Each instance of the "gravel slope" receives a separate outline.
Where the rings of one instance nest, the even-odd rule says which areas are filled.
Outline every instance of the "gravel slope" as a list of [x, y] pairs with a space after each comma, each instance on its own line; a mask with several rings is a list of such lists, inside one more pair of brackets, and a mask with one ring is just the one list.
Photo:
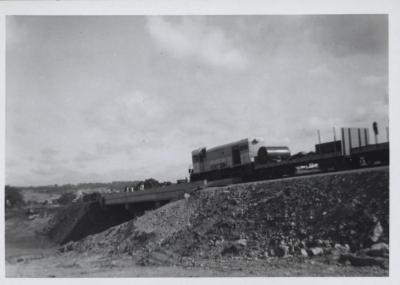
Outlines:
[[[374, 244], [387, 244], [389, 227], [389, 169], [356, 172], [324, 175], [277, 181], [251, 183], [211, 189], [197, 192], [188, 199], [168, 204], [156, 210], [148, 212], [139, 218], [111, 228], [99, 234], [89, 236], [78, 242], [71, 242], [59, 249], [63, 252], [72, 250], [78, 253], [95, 252], [104, 256], [123, 255], [132, 255], [139, 265], [157, 264], [166, 265], [176, 264], [187, 265], [230, 258], [248, 259], [252, 260], [284, 257], [305, 258], [323, 256], [336, 261], [342, 256], [348, 256], [352, 264], [351, 255]], [[387, 254], [383, 254], [374, 265], [387, 266]]]

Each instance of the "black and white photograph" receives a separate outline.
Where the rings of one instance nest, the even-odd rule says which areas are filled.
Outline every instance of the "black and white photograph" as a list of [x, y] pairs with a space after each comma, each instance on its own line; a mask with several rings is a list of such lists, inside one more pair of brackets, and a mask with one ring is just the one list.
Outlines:
[[390, 13], [214, 14], [175, 14], [132, 13], [128, 15], [101, 15], [36, 13], [5, 13], [4, 18], [4, 147], [4, 261], [6, 278], [147, 277], [279, 277], [387, 277], [396, 270], [392, 265], [393, 220], [392, 179], [392, 127], [389, 123], [389, 110], [393, 94], [389, 94]]

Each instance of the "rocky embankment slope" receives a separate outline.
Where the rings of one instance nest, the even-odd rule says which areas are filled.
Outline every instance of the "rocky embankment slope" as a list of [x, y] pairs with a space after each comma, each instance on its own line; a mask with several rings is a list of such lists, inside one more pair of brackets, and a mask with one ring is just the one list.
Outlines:
[[132, 255], [138, 264], [194, 264], [199, 260], [221, 260], [225, 258], [256, 259], [276, 258], [292, 256], [303, 259], [315, 256], [327, 256], [330, 260], [357, 265], [378, 265], [386, 268], [388, 263], [389, 211], [389, 172], [387, 168], [382, 169], [289, 179], [285, 180], [242, 184], [219, 188], [209, 189], [196, 192], [187, 199], [168, 204], [156, 210], [148, 212], [140, 217], [109, 229], [98, 234], [89, 236], [77, 242], [70, 242], [60, 248], [61, 252], [72, 251], [79, 253], [95, 252], [106, 255]]

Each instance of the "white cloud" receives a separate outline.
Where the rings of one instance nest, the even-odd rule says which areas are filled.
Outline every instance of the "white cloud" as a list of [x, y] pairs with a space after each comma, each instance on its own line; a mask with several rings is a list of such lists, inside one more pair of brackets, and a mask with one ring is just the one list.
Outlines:
[[221, 30], [215, 28], [211, 29], [207, 27], [197, 18], [184, 19], [179, 23], [174, 24], [165, 20], [163, 17], [157, 17], [153, 16], [148, 18], [147, 27], [150, 34], [160, 47], [178, 57], [191, 57], [199, 61], [212, 66], [224, 67], [236, 70], [243, 70], [248, 64], [246, 56], [242, 51], [234, 47], [234, 43], [228, 39], [225, 33]]
[[327, 77], [331, 75], [332, 73], [326, 64], [323, 64], [316, 66], [313, 68], [311, 68], [309, 72], [310, 74], [311, 75], [315, 77]]
[[128, 91], [117, 94], [110, 100], [97, 100], [92, 104], [96, 104], [96, 112], [91, 112], [91, 105], [82, 111], [85, 121], [93, 127], [109, 132], [111, 131], [115, 132], [124, 131], [125, 133], [127, 128], [133, 131], [143, 131], [149, 129], [142, 126], [162, 123], [168, 110], [162, 106], [163, 102], [163, 98], [157, 97], [151, 94], [145, 93], [139, 90]]

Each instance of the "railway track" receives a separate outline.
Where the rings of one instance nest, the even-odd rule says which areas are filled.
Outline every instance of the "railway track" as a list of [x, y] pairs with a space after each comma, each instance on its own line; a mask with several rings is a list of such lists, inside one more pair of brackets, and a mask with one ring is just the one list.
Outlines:
[[335, 175], [345, 173], [350, 173], [365, 172], [373, 170], [384, 171], [388, 169], [390, 167], [387, 165], [381, 165], [377, 166], [366, 166], [362, 168], [355, 169], [339, 170], [319, 171], [319, 170], [312, 173], [306, 173], [296, 174], [292, 176], [283, 177], [270, 179], [253, 181], [251, 182], [239, 183], [242, 184], [248, 184], [261, 182], [272, 181], [282, 181], [300, 178], [305, 178], [313, 176], [318, 176]]
[[183, 199], [185, 194], [189, 194], [195, 191], [207, 188], [213, 188], [239, 184], [247, 185], [248, 184], [290, 180], [315, 176], [319, 176], [334, 175], [343, 173], [364, 172], [374, 170], [380, 170], [384, 171], [388, 169], [388, 166], [370, 166], [357, 169], [344, 170], [318, 171], [311, 173], [303, 173], [290, 176], [271, 179], [243, 182], [238, 179], [226, 179], [208, 182], [200, 181], [189, 183], [172, 185], [168, 187], [158, 188], [142, 191], [122, 193], [106, 194], [101, 195], [100, 203], [104, 206], [126, 205], [131, 204], [152, 202], [156, 203]]

